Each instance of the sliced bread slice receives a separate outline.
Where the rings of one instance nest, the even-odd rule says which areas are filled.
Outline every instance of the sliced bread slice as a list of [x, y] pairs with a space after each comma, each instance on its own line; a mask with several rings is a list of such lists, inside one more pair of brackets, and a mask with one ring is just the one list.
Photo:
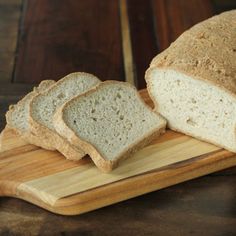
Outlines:
[[65, 139], [60, 135], [58, 134], [54, 128], [52, 119], [55, 112], [59, 107], [69, 100], [75, 96], [83, 93], [87, 91], [91, 88], [97, 85], [101, 81], [96, 77], [87, 73], [72, 73], [60, 80], [47, 91], [34, 97], [30, 103], [29, 116], [30, 127], [33, 133], [40, 137], [46, 141], [50, 147], [55, 149], [62, 153], [67, 159], [74, 160], [78, 160], [82, 158], [85, 154], [81, 149], [72, 145]]
[[29, 93], [16, 104], [12, 105], [10, 105], [9, 109], [6, 114], [6, 118], [7, 126], [8, 127], [12, 129], [17, 133], [26, 141], [37, 146], [41, 145], [40, 146], [46, 149], [52, 150], [50, 146], [48, 146], [46, 142], [42, 141], [44, 140], [39, 141], [40, 138], [34, 135], [30, 130], [30, 129], [27, 116], [28, 116], [29, 110], [29, 104], [32, 98], [41, 92], [42, 92], [46, 91], [49, 87], [55, 83], [55, 81], [51, 80], [45, 80], [40, 83], [38, 87], [35, 87], [33, 91]]
[[194, 26], [185, 32], [167, 49], [155, 57], [146, 73], [146, 78], [148, 91], [155, 105], [155, 109], [167, 119], [170, 128], [217, 145], [235, 153], [236, 151], [236, 10], [232, 10], [213, 17]]
[[102, 83], [97, 87], [80, 96], [75, 97], [58, 110], [54, 117], [54, 126], [58, 132], [76, 146], [81, 148], [88, 153], [98, 168], [105, 172], [108, 172], [115, 168], [120, 160], [125, 158], [144, 146], [165, 130], [166, 122], [161, 116], [151, 110], [143, 101], [134, 87], [125, 82], [106, 81]]

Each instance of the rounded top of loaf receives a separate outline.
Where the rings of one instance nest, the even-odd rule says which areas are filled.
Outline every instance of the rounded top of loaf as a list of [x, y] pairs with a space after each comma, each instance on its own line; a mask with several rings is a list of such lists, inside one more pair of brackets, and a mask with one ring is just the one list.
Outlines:
[[181, 72], [196, 78], [208, 81], [232, 93], [236, 94], [236, 10], [232, 10], [213, 17], [195, 25], [184, 33], [164, 51], [154, 58], [151, 63], [150, 68], [165, 68], [177, 70]]

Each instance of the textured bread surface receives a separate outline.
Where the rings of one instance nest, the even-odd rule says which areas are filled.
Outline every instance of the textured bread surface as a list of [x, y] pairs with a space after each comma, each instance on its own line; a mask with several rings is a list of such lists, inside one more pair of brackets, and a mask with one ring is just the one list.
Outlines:
[[80, 96], [75, 97], [58, 110], [54, 117], [54, 125], [59, 133], [65, 137], [67, 137], [70, 142], [86, 151], [90, 156], [96, 165], [103, 171], [107, 172], [113, 169], [118, 163], [118, 161], [128, 156], [132, 153], [146, 145], [154, 137], [165, 131], [166, 121], [160, 116], [154, 112], [143, 102], [135, 88], [127, 83], [123, 82], [106, 81], [102, 83], [97, 87]]
[[155, 105], [155, 109], [167, 119], [170, 128], [212, 143], [225, 148], [236, 153], [236, 57], [236, 9], [213, 17], [194, 26], [185, 32], [163, 52], [155, 57], [146, 73], [146, 78], [148, 91]]
[[30, 113], [29, 117], [31, 130], [37, 135], [43, 138], [47, 142], [50, 147], [55, 149], [62, 153], [67, 159], [76, 160], [80, 159], [86, 154], [80, 148], [76, 147], [70, 143], [64, 138], [56, 132], [54, 128], [52, 119], [54, 114], [59, 107], [69, 100], [75, 96], [83, 93], [87, 91], [94, 86], [95, 86], [101, 81], [96, 77], [87, 73], [76, 72], [68, 75], [60, 80], [47, 91], [36, 96], [32, 100], [30, 104]]
[[218, 86], [235, 95], [236, 93], [236, 65], [235, 61], [236, 55], [236, 10], [232, 10], [213, 17], [198, 24], [186, 31], [174, 42], [170, 46], [170, 47], [155, 57], [152, 61], [150, 66], [151, 68], [160, 67], [168, 67], [189, 75], [198, 79], [206, 81]]
[[32, 98], [41, 92], [42, 92], [46, 91], [49, 87], [55, 83], [55, 81], [51, 80], [45, 80], [40, 83], [38, 87], [35, 87], [33, 91], [29, 93], [16, 104], [10, 106], [9, 109], [6, 114], [6, 119], [8, 127], [15, 130], [24, 140], [30, 143], [38, 146], [40, 144], [43, 148], [47, 149], [51, 149], [47, 144], [47, 143], [42, 140], [39, 141], [40, 137], [35, 136], [30, 130], [28, 119], [29, 109], [29, 104]]

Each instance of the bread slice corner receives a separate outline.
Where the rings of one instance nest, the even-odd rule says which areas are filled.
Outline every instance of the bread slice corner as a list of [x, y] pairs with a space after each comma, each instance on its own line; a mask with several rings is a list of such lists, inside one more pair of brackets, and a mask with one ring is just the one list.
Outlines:
[[166, 123], [165, 119], [153, 111], [144, 102], [135, 88], [128, 83], [115, 81], [106, 81], [82, 95], [76, 97], [69, 101], [55, 113], [53, 122], [54, 126], [58, 133], [65, 137], [74, 145], [84, 150], [88, 153], [97, 167], [104, 172], [108, 172], [115, 168], [121, 160], [126, 158], [149, 143], [152, 139], [165, 131]]
[[34, 89], [24, 97], [16, 104], [12, 105], [9, 106], [9, 110], [7, 111], [6, 116], [7, 127], [13, 130], [18, 134], [26, 141], [37, 146], [39, 146], [39, 144], [44, 148], [49, 150], [53, 150], [47, 143], [42, 140], [40, 142], [39, 138], [30, 131], [29, 124], [27, 117], [29, 112], [29, 104], [33, 97], [42, 92], [45, 91], [56, 82], [53, 80], [45, 80], [40, 83], [38, 87], [34, 87]]

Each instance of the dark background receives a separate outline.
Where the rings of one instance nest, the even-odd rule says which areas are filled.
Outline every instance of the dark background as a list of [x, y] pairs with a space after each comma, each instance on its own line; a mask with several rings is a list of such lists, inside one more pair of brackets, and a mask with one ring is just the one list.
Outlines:
[[[14, 103], [23, 95], [32, 89], [32, 86], [44, 79], [59, 79], [70, 72], [83, 71], [93, 73], [103, 80], [110, 79], [126, 81], [131, 77], [135, 85], [140, 89], [145, 88], [144, 72], [155, 55], [163, 50], [185, 30], [197, 23], [208, 18], [217, 13], [236, 8], [236, 0], [106, 0], [0, 0], [0, 130], [5, 126], [5, 113], [9, 104]], [[8, 198], [0, 198], [0, 235], [167, 235], [204, 235], [231, 236], [236, 235], [236, 168], [233, 168], [174, 186], [79, 216], [71, 217], [58, 216], [20, 200]], [[129, 32], [130, 38], [122, 37], [127, 28]], [[122, 50], [129, 45], [131, 50]], [[127, 66], [132, 69], [126, 71]], [[133, 59], [127, 62], [127, 58]]]

